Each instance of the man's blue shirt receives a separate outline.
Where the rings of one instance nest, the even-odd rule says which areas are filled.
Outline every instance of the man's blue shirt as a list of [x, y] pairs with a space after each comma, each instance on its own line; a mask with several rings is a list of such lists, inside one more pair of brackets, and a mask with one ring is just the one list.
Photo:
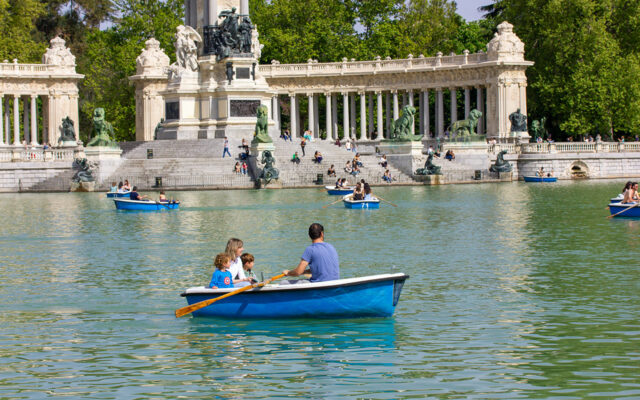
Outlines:
[[309, 267], [312, 273], [311, 282], [320, 282], [340, 279], [339, 264], [339, 260], [337, 252], [331, 244], [323, 242], [318, 243], [313, 243], [306, 248], [301, 258], [309, 263]]

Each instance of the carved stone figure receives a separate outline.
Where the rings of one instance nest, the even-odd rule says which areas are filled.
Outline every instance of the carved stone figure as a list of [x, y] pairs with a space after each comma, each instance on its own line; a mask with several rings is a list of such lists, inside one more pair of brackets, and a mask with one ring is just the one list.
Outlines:
[[257, 121], [255, 129], [254, 136], [252, 143], [272, 143], [273, 141], [268, 133], [268, 108], [264, 105], [260, 105], [257, 109]]
[[62, 126], [61, 131], [62, 129], [61, 137], [59, 138], [59, 142], [76, 142], [74, 123], [68, 116], [62, 120]]
[[165, 69], [169, 66], [170, 62], [169, 58], [160, 47], [160, 42], [153, 38], [151, 38], [145, 42], [146, 47], [136, 59], [137, 74], [162, 74]]
[[75, 57], [65, 45], [65, 40], [59, 37], [54, 37], [50, 42], [51, 47], [47, 49], [42, 59], [42, 63], [45, 64], [55, 65], [66, 70], [75, 71]]
[[220, 18], [224, 18], [223, 22], [220, 25], [221, 29], [230, 33], [234, 40], [238, 38], [238, 34], [239, 24], [238, 25], [239, 18], [239, 14], [236, 13], [236, 7], [232, 7], [231, 11], [225, 10], [220, 13], [218, 17]]
[[433, 163], [433, 153], [430, 153], [428, 156], [424, 166], [424, 168], [420, 168], [415, 171], [415, 175], [441, 175], [441, 167], [434, 164]]
[[517, 110], [509, 115], [509, 120], [511, 123], [511, 132], [527, 132], [527, 116], [521, 113], [519, 107]]
[[76, 171], [72, 179], [75, 182], [94, 182], [95, 180], [92, 174], [96, 167], [95, 163], [89, 161], [85, 158], [75, 158], [72, 164], [73, 169]]
[[533, 136], [534, 140], [538, 140], [536, 139], [541, 138], [543, 139], [547, 137], [546, 130], [544, 126], [546, 121], [546, 117], [542, 117], [540, 120], [536, 120], [532, 121], [531, 125], [531, 129]]
[[489, 60], [522, 61], [524, 61], [524, 43], [517, 37], [513, 31], [513, 25], [505, 21], [497, 26], [497, 31], [494, 35], [494, 37], [487, 45], [487, 56]]
[[511, 172], [512, 170], [512, 166], [508, 161], [504, 160], [504, 155], [508, 152], [505, 150], [503, 150], [498, 153], [496, 161], [489, 169], [492, 172]]
[[87, 145], [88, 147], [95, 146], [116, 146], [116, 143], [112, 140], [114, 133], [113, 128], [111, 124], [105, 120], [105, 112], [103, 108], [95, 108], [93, 115], [93, 137]]
[[264, 46], [264, 45], [260, 43], [259, 38], [259, 34], [257, 28], [258, 27], [254, 25], [252, 33], [252, 37], [251, 52], [254, 56], [255, 58], [259, 60], [261, 56], [261, 52]]
[[198, 71], [197, 44], [203, 41], [195, 29], [189, 26], [180, 25], [177, 28], [175, 48], [176, 46], [176, 59], [179, 66], [190, 71]]
[[229, 84], [231, 84], [232, 81], [235, 74], [234, 70], [233, 69], [233, 63], [229, 62], [227, 62], [226, 65], [226, 76]]
[[450, 134], [454, 133], [458, 136], [464, 136], [475, 135], [475, 130], [478, 124], [478, 120], [482, 117], [482, 112], [476, 109], [470, 111], [468, 119], [453, 122], [448, 128]]
[[269, 150], [265, 150], [262, 155], [261, 163], [264, 164], [262, 171], [259, 178], [264, 180], [268, 183], [273, 179], [278, 179], [279, 175], [279, 171], [274, 166], [275, 162], [275, 158], [274, 158]]
[[420, 135], [411, 135], [411, 127], [414, 122], [414, 116], [417, 110], [413, 107], [408, 105], [402, 109], [402, 114], [398, 120], [392, 121], [390, 129], [391, 133], [389, 141], [403, 142], [410, 141], [417, 141], [421, 140], [422, 136]]
[[207, 49], [217, 56], [218, 61], [235, 54], [250, 54], [254, 50], [256, 36], [254, 40], [254, 33], [255, 27], [253, 26], [249, 17], [245, 15], [240, 21], [240, 15], [236, 13], [235, 7], [230, 10], [224, 10], [219, 14], [219, 18], [224, 18], [218, 27], [211, 31], [208, 41], [210, 40], [211, 46], [207, 45]]

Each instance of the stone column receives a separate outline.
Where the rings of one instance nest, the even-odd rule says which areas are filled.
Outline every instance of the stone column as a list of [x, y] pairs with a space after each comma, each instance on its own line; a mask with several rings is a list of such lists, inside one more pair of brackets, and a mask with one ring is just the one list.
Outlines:
[[314, 129], [315, 125], [314, 118], [313, 94], [312, 93], [308, 94], [307, 93], [308, 101], [308, 129], [311, 133], [312, 138], [314, 135]]
[[191, 12], [190, 14], [191, 6], [191, 0], [185, 0], [184, 4], [185, 10], [185, 25], [191, 26], [191, 22], [190, 18]]
[[313, 98], [314, 112], [314, 137], [316, 138], [320, 138], [320, 123], [319, 102], [319, 95], [315, 94], [314, 94]]
[[14, 95], [14, 139], [13, 144], [16, 146], [20, 145], [20, 135], [19, 124], [20, 126], [19, 117], [19, 95], [15, 94], [17, 95]]
[[485, 111], [483, 93], [483, 89], [480, 85], [476, 88], [477, 92], [477, 108], [482, 114], [482, 115], [478, 121], [477, 132], [479, 135], [484, 133], [484, 125], [485, 117], [484, 115]]
[[208, 0], [208, 25], [212, 26], [215, 25], [218, 19], [217, 4], [217, 0]]
[[450, 88], [450, 102], [451, 102], [450, 106], [451, 110], [451, 114], [450, 119], [451, 123], [457, 121], [457, 92], [455, 88]]
[[367, 94], [368, 108], [368, 139], [372, 139], [372, 134], [374, 130], [374, 115], [373, 117], [374, 112], [373, 97], [371, 93]]
[[470, 89], [469, 87], [465, 87], [464, 92], [464, 96], [465, 106], [464, 110], [465, 114], [464, 120], [468, 119], [470, 111]]
[[423, 98], [424, 110], [423, 114], [424, 122], [424, 129], [422, 132], [425, 136], [430, 137], [430, 109], [429, 94], [429, 90], [425, 90], [422, 94]]
[[4, 121], [5, 119], [5, 142], [7, 145], [11, 145], [10, 136], [10, 98], [8, 95], [6, 98]]
[[367, 127], [366, 104], [366, 96], [364, 92], [360, 92], [360, 122], [361, 140], [366, 140], [367, 136]]
[[37, 95], [31, 95], [31, 145], [38, 145], [38, 140], [37, 135], [38, 137], [37, 124]]
[[349, 130], [350, 132], [349, 123], [349, 94], [347, 93], [342, 93], [343, 97], [343, 131], [345, 141], [349, 136]]
[[338, 124], [338, 95], [334, 96], [331, 96], [332, 110], [332, 114], [331, 118], [333, 127], [332, 130], [333, 137], [334, 139], [338, 139], [339, 135]]
[[325, 94], [326, 98], [326, 136], [327, 140], [333, 138], [332, 123], [332, 98], [331, 93], [327, 93]]
[[276, 130], [279, 134], [281, 131], [281, 126], [280, 121], [281, 119], [280, 114], [280, 110], [278, 98], [278, 95], [276, 95], [272, 97], [272, 118], [274, 121]]
[[[407, 94], [408, 96], [408, 105], [412, 107], [414, 106], [414, 100], [413, 96], [414, 96], [413, 90], [408, 90]], [[415, 135], [415, 117], [412, 125], [411, 128], [411, 134], [414, 135]]]
[[444, 133], [444, 121], [443, 98], [443, 93], [442, 88], [437, 88], [436, 91], [437, 98], [436, 105], [436, 113], [437, 133], [437, 137], [443, 137]]
[[350, 103], [350, 123], [349, 130], [350, 136], [355, 142], [356, 138], [356, 105], [355, 98], [356, 94], [354, 93], [349, 95]]
[[527, 115], [526, 89], [527, 85], [527, 83], [526, 82], [522, 82], [518, 84], [519, 90], [519, 107], [521, 111], [522, 114]]
[[391, 97], [390, 92], [387, 92], [385, 98], [385, 132], [384, 136], [385, 138], [389, 138], [390, 125], [391, 113]]
[[3, 107], [3, 103], [4, 99], [3, 95], [0, 94], [0, 145], [4, 145], [4, 134]]
[[30, 120], [29, 113], [29, 108], [28, 99], [27, 97], [23, 97], [23, 135], [25, 143], [30, 143], [30, 139], [29, 134], [30, 134], [29, 127]]
[[290, 94], [290, 133], [292, 138], [297, 137], [296, 132], [297, 134], [297, 109], [296, 94]]
[[377, 101], [377, 132], [376, 141], [378, 141], [382, 140], [383, 136], [383, 111], [382, 96], [382, 92], [378, 91], [377, 93], [376, 91]]
[[419, 127], [419, 134], [424, 136], [424, 96], [422, 91], [419, 91], [419, 100], [418, 104], [419, 110], [418, 109]]
[[295, 98], [296, 108], [295, 106], [296, 112], [296, 122], [297, 134], [299, 134], [295, 137], [301, 137], [303, 132], [303, 127], [301, 122], [300, 105], [300, 96], [296, 96]]
[[240, 0], [240, 8], [239, 13], [242, 15], [249, 15], [249, 0]]
[[398, 95], [397, 90], [393, 90], [392, 92], [393, 98], [393, 120], [396, 121], [399, 117], [399, 112]]

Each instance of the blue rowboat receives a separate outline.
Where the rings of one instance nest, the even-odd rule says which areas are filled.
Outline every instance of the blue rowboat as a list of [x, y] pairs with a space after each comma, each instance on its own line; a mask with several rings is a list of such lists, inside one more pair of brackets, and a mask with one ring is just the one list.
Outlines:
[[610, 202], [613, 203], [620, 203], [624, 199], [624, 195], [623, 194], [619, 194], [617, 197], [613, 198], [610, 199]]
[[117, 210], [123, 210], [149, 211], [170, 210], [175, 210], [179, 209], [179, 202], [158, 202], [154, 201], [122, 199], [113, 198]]
[[[392, 315], [399, 300], [404, 283], [409, 276], [402, 273], [396, 273], [313, 283], [277, 284], [251, 289], [218, 301], [192, 313], [197, 317], [205, 316], [212, 317], [243, 318], [342, 318], [367, 317], [388, 317]], [[189, 305], [217, 297], [237, 289], [238, 288], [214, 289], [203, 287], [191, 287], [180, 295], [185, 297]]]
[[344, 196], [343, 201], [345, 208], [354, 209], [379, 209], [380, 205], [380, 199], [370, 200], [354, 200], [349, 196]]
[[611, 203], [609, 205], [610, 215], [614, 215], [617, 214], [616, 217], [633, 217], [635, 218], [640, 217], [640, 205], [631, 203]]
[[349, 188], [349, 187], [344, 188], [340, 188], [338, 189], [334, 187], [336, 186], [325, 186], [328, 195], [343, 195], [341, 196], [347, 195], [353, 193], [354, 189], [353, 187]]
[[105, 195], [107, 195], [107, 198], [129, 198], [131, 193], [130, 191], [128, 192], [109, 192]]
[[525, 182], [555, 182], [557, 181], [557, 177], [548, 177], [530, 176], [523, 176]]

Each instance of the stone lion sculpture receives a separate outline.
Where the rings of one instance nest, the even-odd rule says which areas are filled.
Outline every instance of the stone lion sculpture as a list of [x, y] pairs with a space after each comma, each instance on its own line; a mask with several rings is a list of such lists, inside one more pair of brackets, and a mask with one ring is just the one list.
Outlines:
[[112, 138], [114, 134], [113, 128], [111, 124], [105, 120], [105, 110], [102, 108], [95, 108], [93, 115], [93, 137], [87, 146], [114, 146], [116, 145]]
[[257, 120], [254, 134], [253, 143], [272, 143], [272, 140], [268, 133], [268, 108], [264, 105], [260, 105], [257, 109]]
[[412, 135], [411, 128], [414, 123], [414, 116], [417, 110], [413, 107], [408, 105], [402, 109], [402, 114], [399, 119], [391, 122], [390, 131], [390, 141], [419, 141], [423, 137], [420, 135]]
[[430, 153], [425, 163], [424, 168], [420, 168], [415, 171], [415, 175], [441, 175], [441, 167], [434, 164], [433, 163], [433, 153]]
[[475, 135], [475, 130], [478, 124], [478, 120], [482, 117], [482, 112], [476, 109], [470, 111], [468, 119], [456, 121], [451, 124], [448, 129], [451, 134], [456, 133], [457, 136], [464, 136]]
[[278, 179], [279, 175], [279, 171], [274, 166], [275, 162], [275, 158], [274, 158], [269, 150], [265, 150], [262, 154], [261, 162], [264, 166], [261, 173], [259, 178], [265, 180], [267, 184], [273, 179]]
[[504, 160], [504, 155], [508, 152], [505, 150], [503, 150], [498, 153], [496, 161], [489, 169], [492, 172], [511, 172], [512, 170], [512, 166], [508, 161]]

